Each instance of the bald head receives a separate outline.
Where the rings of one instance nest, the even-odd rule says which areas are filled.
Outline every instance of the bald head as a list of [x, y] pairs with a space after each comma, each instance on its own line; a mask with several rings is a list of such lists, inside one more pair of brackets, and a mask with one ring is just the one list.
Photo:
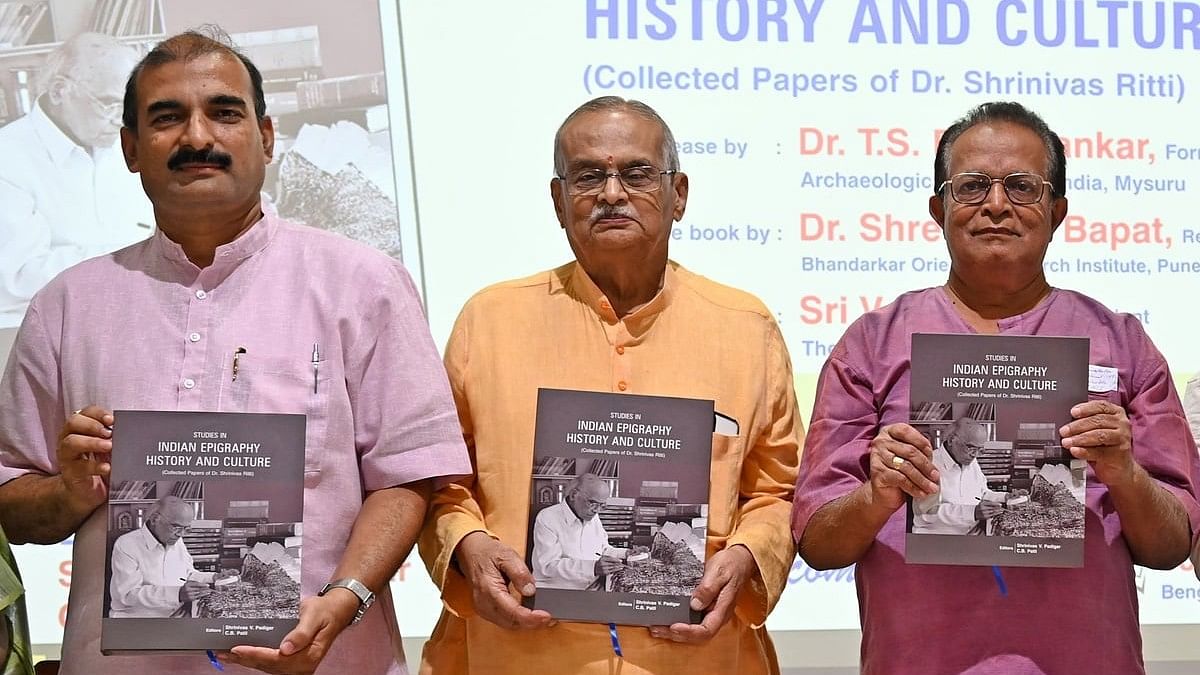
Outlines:
[[977, 420], [967, 417], [960, 417], [952, 422], [947, 431], [944, 442], [947, 451], [959, 466], [968, 466], [983, 449], [988, 437], [987, 431]]
[[168, 495], [159, 499], [155, 504], [146, 520], [146, 525], [156, 539], [165, 546], [171, 546], [185, 533], [192, 522], [194, 517], [193, 507], [178, 496]]
[[577, 477], [570, 483], [565, 496], [566, 501], [573, 512], [583, 521], [589, 521], [604, 508], [609, 496], [609, 485], [594, 473], [586, 473]]

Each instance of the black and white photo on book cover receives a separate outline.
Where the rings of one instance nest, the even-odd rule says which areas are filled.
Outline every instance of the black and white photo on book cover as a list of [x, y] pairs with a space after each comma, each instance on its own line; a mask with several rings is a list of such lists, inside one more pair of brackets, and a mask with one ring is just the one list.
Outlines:
[[303, 475], [305, 423], [304, 415], [190, 412], [115, 411], [112, 479], [108, 507], [108, 528], [102, 638], [105, 653], [221, 649], [239, 645], [276, 646], [298, 620], [303, 532]]
[[1070, 407], [1087, 400], [1088, 340], [1083, 338], [1028, 336], [913, 334], [912, 343], [910, 406], [909, 423], [929, 440], [939, 477], [939, 491], [930, 497], [910, 498], [907, 519], [906, 560], [911, 563], [1056, 567], [1082, 566], [1087, 464], [1062, 447], [1058, 429], [1071, 420]]
[[702, 614], [691, 610], [688, 604], [704, 570], [714, 406], [711, 400], [544, 389], [538, 395], [526, 560], [534, 576], [537, 593], [525, 604], [548, 611], [555, 619], [645, 625], [697, 622]]

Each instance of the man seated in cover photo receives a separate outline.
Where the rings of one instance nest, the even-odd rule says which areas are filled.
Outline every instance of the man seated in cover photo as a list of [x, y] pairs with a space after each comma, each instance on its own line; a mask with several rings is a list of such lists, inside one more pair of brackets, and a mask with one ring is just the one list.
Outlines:
[[986, 478], [976, 459], [988, 439], [987, 429], [971, 417], [959, 417], [950, 425], [942, 439], [942, 445], [933, 451], [932, 460], [940, 475], [939, 489], [936, 494], [914, 501], [913, 532], [933, 534], [967, 534], [973, 531], [980, 531], [982, 525], [990, 518], [1002, 512], [1008, 495], [988, 489]]
[[110, 583], [110, 618], [184, 616], [191, 602], [207, 596], [217, 575], [211, 572], [198, 572], [182, 538], [195, 518], [192, 507], [178, 496], [169, 495], [161, 498], [154, 504], [141, 527], [120, 536], [114, 544], [112, 555], [112, 573]]
[[608, 535], [599, 517], [609, 497], [609, 485], [595, 473], [585, 473], [572, 480], [565, 493], [563, 501], [543, 509], [536, 516], [533, 535], [532, 568], [536, 586], [542, 588], [585, 590], [594, 585], [599, 578], [620, 569], [628, 550], [610, 546]]
[[[982, 103], [946, 129], [936, 148], [929, 213], [941, 227], [951, 262], [945, 285], [902, 293], [893, 303], [863, 315], [846, 330], [822, 369], [796, 491], [792, 526], [802, 559], [817, 570], [855, 565], [862, 627], [861, 668], [864, 675], [918, 675], [965, 672], [1022, 675], [1068, 673], [1144, 673], [1133, 564], [1167, 570], [1185, 561], [1200, 523], [1200, 464], [1167, 363], [1135, 316], [1113, 312], [1095, 299], [1049, 284], [1042, 261], [1068, 210], [1065, 154], [1062, 140], [1039, 116], [1016, 102]], [[1088, 337], [1091, 368], [1112, 375], [1090, 381], [1088, 397], [1070, 407], [1072, 421], [1057, 429], [1064, 450], [1087, 463], [1084, 566], [1071, 568], [906, 564], [906, 499], [923, 500], [952, 489], [928, 439], [910, 425], [911, 342], [914, 333], [1029, 335]], [[953, 634], [954, 640], [920, 639]]]

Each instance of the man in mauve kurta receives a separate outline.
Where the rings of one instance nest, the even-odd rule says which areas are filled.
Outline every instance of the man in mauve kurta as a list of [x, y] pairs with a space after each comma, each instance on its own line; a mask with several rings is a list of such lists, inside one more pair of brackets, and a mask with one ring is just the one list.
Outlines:
[[[667, 259], [671, 223], [683, 217], [688, 190], [669, 129], [653, 110], [639, 102], [604, 96], [583, 105], [566, 119], [555, 138], [555, 174], [550, 186], [555, 211], [577, 260], [561, 267], [487, 288], [471, 299], [460, 314], [447, 347], [445, 360], [465, 437], [478, 475], [439, 490], [419, 544], [446, 607], [422, 658], [422, 673], [622, 673], [626, 675], [708, 672], [750, 675], [779, 672], [774, 650], [763, 624], [782, 591], [795, 554], [787, 526], [801, 430], [788, 354], [772, 314], [753, 296], [699, 277]], [[517, 596], [537, 593], [533, 577], [524, 565], [537, 393], [541, 387], [713, 399], [717, 411], [738, 420], [738, 436], [713, 436], [706, 568], [690, 605], [708, 612], [701, 624], [616, 628], [624, 658], [616, 656], [607, 625], [556, 621], [548, 613], [522, 608]]]
[[[1112, 312], [1093, 298], [1050, 286], [1041, 266], [1049, 243], [1067, 211], [1065, 160], [1061, 141], [1038, 116], [1014, 102], [981, 105], [946, 130], [938, 146], [930, 214], [942, 227], [952, 263], [946, 285], [905, 293], [889, 305], [860, 317], [846, 332], [823, 367], [796, 493], [793, 527], [801, 556], [816, 569], [855, 564], [863, 637], [860, 662], [865, 675], [971, 674], [976, 675], [1057, 675], [1065, 673], [1144, 673], [1132, 564], [1164, 569], [1183, 563], [1200, 522], [1200, 465], [1167, 364], [1135, 317]], [[911, 336], [915, 332], [1089, 337], [1093, 372], [1087, 399], [1071, 407], [1071, 422], [1058, 429], [1063, 447], [1088, 463], [1084, 567], [1072, 569], [979, 567], [905, 564], [905, 501], [930, 499], [942, 486], [929, 441], [908, 424]]]
[[215, 672], [204, 655], [103, 656], [100, 649], [109, 472], [115, 409], [298, 413], [306, 415], [304, 462], [304, 546], [299, 624], [276, 648], [240, 646], [220, 655], [228, 672], [400, 675], [406, 671], [387, 583], [413, 544], [424, 517], [435, 478], [466, 475], [470, 470], [448, 387], [411, 280], [400, 263], [359, 243], [264, 213], [260, 198], [267, 163], [273, 155], [274, 127], [266, 112], [261, 77], [253, 64], [222, 41], [190, 31], [164, 41], [149, 52], [127, 81], [122, 139], [126, 162], [138, 174], [154, 207], [157, 229], [146, 241], [71, 267], [34, 296], [13, 347], [0, 389], [0, 520], [14, 541], [52, 543], [74, 535], [72, 578], [62, 656], [62, 675], [195, 674]]

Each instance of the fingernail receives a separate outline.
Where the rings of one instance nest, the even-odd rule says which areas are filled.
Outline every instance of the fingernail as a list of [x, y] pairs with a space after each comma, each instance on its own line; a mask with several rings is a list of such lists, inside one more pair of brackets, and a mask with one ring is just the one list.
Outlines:
[[534, 584], [530, 583], [523, 586], [520, 590], [521, 594], [525, 596], [533, 596], [536, 591]]
[[1069, 434], [1069, 429], [1067, 425], [1062, 426], [1058, 429], [1060, 436], [1065, 436], [1068, 432]]
[[690, 602], [690, 607], [693, 611], [697, 611], [702, 610], [704, 606], [702, 602], [697, 598], [692, 598]]
[[552, 620], [547, 623], [547, 627], [552, 627], [557, 626], [559, 622], [555, 620]]

